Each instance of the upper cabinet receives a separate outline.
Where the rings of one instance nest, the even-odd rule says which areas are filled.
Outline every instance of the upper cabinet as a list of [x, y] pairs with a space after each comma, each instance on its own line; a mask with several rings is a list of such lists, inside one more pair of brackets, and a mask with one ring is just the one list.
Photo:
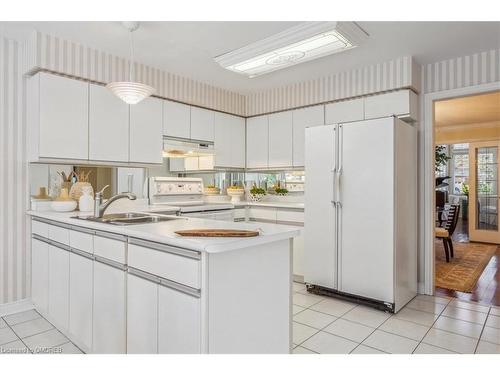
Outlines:
[[246, 139], [247, 145], [246, 164], [247, 168], [267, 168], [269, 164], [269, 128], [268, 115], [260, 116], [248, 118], [246, 122]]
[[111, 92], [106, 87], [90, 84], [89, 117], [89, 159], [99, 161], [109, 161], [128, 162], [129, 158], [129, 106]]
[[410, 119], [418, 121], [418, 96], [412, 90], [402, 90], [398, 91], [383, 94], [371, 96], [365, 98], [365, 117], [366, 119], [390, 116], [393, 115], [405, 119]]
[[139, 103], [130, 106], [130, 150], [129, 161], [136, 163], [148, 163], [161, 164], [163, 160], [162, 153], [163, 146], [162, 133], [163, 104], [161, 99], [149, 97]]
[[28, 130], [30, 160], [35, 161], [41, 158], [72, 159], [84, 160], [88, 159], [88, 145], [89, 83], [46, 73], [38, 73], [28, 81], [28, 114], [29, 132]]
[[348, 100], [329, 104], [325, 105], [325, 124], [334, 124], [346, 122], [359, 121], [365, 119], [364, 107], [364, 98], [360, 98], [358, 99]]
[[213, 142], [214, 140], [214, 132], [215, 112], [206, 109], [195, 107], [191, 107], [191, 113], [190, 138], [196, 140], [210, 141]]
[[287, 111], [268, 115], [268, 142], [269, 146], [268, 155], [268, 167], [273, 168], [292, 167], [293, 151], [292, 146], [293, 142], [292, 137], [292, 111]]
[[293, 167], [300, 167], [304, 166], [304, 158], [305, 150], [304, 152], [305, 140], [305, 128], [314, 126], [323, 125], [325, 124], [324, 113], [324, 105], [315, 106], [299, 109], [292, 111], [293, 133]]
[[173, 137], [189, 139], [191, 131], [190, 129], [191, 125], [191, 106], [171, 101], [163, 101], [163, 135]]
[[214, 140], [214, 147], [216, 151], [215, 160], [215, 166], [223, 168], [245, 168], [245, 119], [237, 116], [217, 112], [215, 113]]

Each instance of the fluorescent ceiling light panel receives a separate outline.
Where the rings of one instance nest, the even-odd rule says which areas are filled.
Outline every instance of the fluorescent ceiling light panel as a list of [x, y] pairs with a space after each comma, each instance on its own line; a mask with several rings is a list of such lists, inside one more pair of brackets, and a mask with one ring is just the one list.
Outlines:
[[246, 75], [250, 78], [325, 56], [354, 48], [360, 45], [368, 36], [355, 22], [305, 22], [301, 24], [270, 37], [217, 57], [215, 59], [223, 68]]

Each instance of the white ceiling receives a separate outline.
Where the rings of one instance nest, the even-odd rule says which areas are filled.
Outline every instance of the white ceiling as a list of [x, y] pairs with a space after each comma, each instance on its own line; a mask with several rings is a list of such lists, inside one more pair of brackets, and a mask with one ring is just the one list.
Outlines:
[[[328, 75], [334, 73], [408, 55], [414, 56], [419, 63], [423, 64], [500, 47], [500, 22], [357, 22], [370, 35], [369, 40], [361, 47], [251, 79], [223, 69], [213, 61], [213, 57], [274, 34], [297, 24], [299, 22], [144, 22], [134, 35], [136, 60], [163, 70], [243, 93], [253, 92]], [[25, 37], [34, 29], [74, 41], [121, 56], [128, 56], [129, 51], [127, 31], [117, 22], [0, 22], [0, 34], [20, 39]]]

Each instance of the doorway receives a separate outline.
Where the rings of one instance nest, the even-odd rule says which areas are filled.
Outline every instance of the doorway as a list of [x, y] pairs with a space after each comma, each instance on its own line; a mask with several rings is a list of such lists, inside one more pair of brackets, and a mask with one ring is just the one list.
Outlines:
[[500, 304], [500, 287], [497, 280], [500, 276], [500, 228], [498, 224], [499, 202], [500, 120], [500, 90], [478, 94], [433, 101], [433, 123], [435, 158], [435, 170], [434, 229], [433, 250], [435, 294], [450, 296], [487, 303]]

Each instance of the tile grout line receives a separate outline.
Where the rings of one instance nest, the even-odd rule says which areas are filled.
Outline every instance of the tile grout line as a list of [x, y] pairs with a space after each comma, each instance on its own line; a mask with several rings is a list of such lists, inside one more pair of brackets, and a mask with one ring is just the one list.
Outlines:
[[[11, 325], [4, 320], [6, 323], [8, 327], [14, 334], [18, 339], [18, 340], [11, 341], [10, 343], [17, 341], [21, 341], [21, 342], [26, 348], [29, 353], [27, 354], [34, 354], [30, 347], [27, 345], [26, 344], [18, 334], [13, 330]], [[12, 313], [11, 315], [13, 315]]]
[[474, 350], [474, 354], [476, 354], [479, 344], [483, 335], [484, 330], [486, 326], [488, 319], [490, 315], [491, 310], [491, 306], [490, 306], [488, 311], [486, 319], [485, 319], [483, 327], [482, 326], [481, 332], [480, 334]]

